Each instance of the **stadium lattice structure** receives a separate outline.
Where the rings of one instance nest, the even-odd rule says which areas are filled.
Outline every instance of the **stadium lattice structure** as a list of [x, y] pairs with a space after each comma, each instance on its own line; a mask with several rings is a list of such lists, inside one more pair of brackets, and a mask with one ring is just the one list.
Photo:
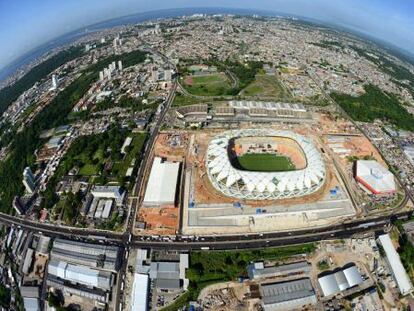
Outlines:
[[[304, 196], [313, 193], [322, 187], [326, 178], [326, 171], [324, 162], [320, 153], [311, 141], [305, 137], [289, 131], [280, 131], [269, 129], [244, 129], [227, 131], [214, 137], [208, 147], [206, 157], [206, 167], [209, 178], [214, 187], [220, 192], [227, 196], [237, 198], [243, 200], [270, 200], [291, 198]], [[241, 137], [282, 137], [289, 138], [297, 142], [306, 158], [307, 164], [304, 169], [292, 171], [266, 172], [261, 172], [240, 170], [232, 166], [229, 156], [228, 150], [229, 140]]]

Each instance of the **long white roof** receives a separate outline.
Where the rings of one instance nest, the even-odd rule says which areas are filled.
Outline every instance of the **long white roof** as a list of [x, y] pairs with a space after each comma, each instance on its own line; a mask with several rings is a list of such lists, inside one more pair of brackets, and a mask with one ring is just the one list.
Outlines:
[[149, 296], [148, 290], [149, 276], [145, 274], [135, 273], [134, 276], [132, 294], [131, 310], [138, 311], [145, 311], [149, 308], [147, 308], [148, 304], [148, 294]]
[[175, 200], [177, 183], [180, 163], [176, 162], [172, 162], [162, 161], [162, 158], [158, 157], [155, 157], [153, 163], [144, 198], [143, 204], [146, 205], [173, 204]]
[[394, 176], [390, 171], [374, 160], [358, 160], [356, 164], [356, 175], [359, 181], [366, 187], [371, 191], [375, 193], [382, 193], [395, 192], [396, 186]]
[[[326, 173], [324, 162], [320, 153], [309, 139], [305, 137], [289, 131], [280, 131], [269, 129], [245, 129], [227, 131], [213, 138], [208, 147], [206, 161], [209, 177], [215, 187], [222, 192], [228, 195], [241, 198], [259, 199], [262, 193], [265, 199], [273, 199], [281, 197], [290, 197], [303, 195], [311, 193], [320, 188], [324, 181]], [[264, 172], [246, 171], [238, 169], [232, 166], [228, 154], [227, 147], [230, 139], [238, 137], [254, 137], [257, 136], [271, 136], [286, 137], [295, 140], [301, 148], [306, 158], [307, 164], [306, 168], [300, 170], [277, 172]], [[235, 190], [229, 189], [240, 183], [246, 186], [242, 189]]]
[[399, 256], [394, 247], [390, 238], [389, 234], [383, 234], [378, 237], [379, 241], [383, 248], [386, 255], [387, 259], [400, 292], [404, 295], [412, 291], [412, 285], [406, 271], [403, 266]]
[[53, 259], [49, 262], [48, 269], [48, 273], [55, 276], [72, 282], [105, 289], [110, 289], [111, 285], [111, 277], [109, 273], [105, 273], [85, 266], [69, 264], [63, 261], [53, 260]]

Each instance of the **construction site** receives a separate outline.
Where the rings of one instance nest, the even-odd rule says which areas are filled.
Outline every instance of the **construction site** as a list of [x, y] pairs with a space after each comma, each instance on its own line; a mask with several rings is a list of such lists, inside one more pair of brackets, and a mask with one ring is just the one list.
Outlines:
[[[188, 148], [188, 139], [189, 135], [186, 133], [163, 133], [158, 136], [155, 144], [152, 158], [149, 163], [153, 163], [151, 167], [146, 168], [145, 180], [146, 188], [143, 205], [139, 207], [137, 219], [138, 222], [146, 225], [140, 230], [143, 232], [152, 235], [173, 235], [177, 233], [179, 229], [180, 217], [180, 193], [182, 178], [181, 179], [182, 166], [185, 161]], [[158, 166], [154, 167], [157, 162]]]
[[[300, 125], [287, 123], [274, 123], [256, 131], [250, 123], [240, 123], [239, 130], [232, 130], [246, 136], [230, 139], [231, 145], [214, 147], [228, 157], [250, 154], [275, 154], [286, 157], [292, 166], [289, 172], [279, 171], [280, 175], [300, 173], [312, 166], [311, 158], [317, 157], [317, 169], [309, 172], [311, 178], [308, 182], [300, 177], [293, 187], [291, 182], [269, 180], [275, 185], [254, 185], [255, 189], [262, 189], [264, 196], [256, 198], [250, 196], [230, 195], [226, 192], [226, 181], [223, 188], [217, 187], [212, 178], [223, 177], [228, 166], [217, 164], [212, 175], [208, 156], [209, 148], [216, 142], [220, 143], [226, 133], [225, 129], [181, 130], [163, 131], [158, 137], [155, 143], [153, 153], [145, 174], [145, 196], [143, 202], [139, 207], [137, 221], [144, 224], [139, 231], [153, 235], [172, 235], [178, 232], [187, 235], [238, 234], [277, 231], [286, 231], [315, 226], [323, 226], [340, 222], [370, 211], [364, 203], [372, 197], [364, 191], [355, 179], [353, 162], [357, 159], [373, 159], [386, 168], [386, 165], [375, 148], [365, 136], [349, 122], [326, 113], [313, 113], [313, 122], [304, 123]], [[391, 206], [401, 200], [400, 191], [392, 195], [373, 198], [386, 206]], [[278, 197], [269, 196], [269, 189], [282, 189]], [[250, 131], [269, 132], [269, 137], [262, 135], [244, 134]], [[313, 148], [310, 155], [302, 149], [304, 142]], [[301, 192], [299, 182], [310, 189]], [[151, 186], [151, 178], [158, 181]], [[256, 173], [247, 171], [242, 174]], [[150, 196], [150, 192], [159, 193]], [[293, 194], [287, 194], [291, 190]]]
[[[185, 182], [183, 200], [183, 210], [182, 233], [187, 234], [239, 234], [255, 232], [262, 232], [284, 230], [290, 230], [303, 227], [329, 224], [355, 215], [355, 211], [339, 173], [336, 170], [332, 160], [327, 154], [323, 154], [326, 174], [323, 183], [320, 188], [308, 195], [274, 200], [240, 200], [225, 195], [213, 186], [206, 171], [206, 154], [209, 143], [220, 131], [195, 132], [191, 137], [185, 171]], [[317, 137], [308, 135], [307, 137], [311, 139], [319, 150], [323, 147]], [[286, 126], [280, 125], [276, 130], [286, 130]], [[299, 168], [302, 164], [299, 156], [296, 162]], [[309, 133], [308, 129], [303, 129], [303, 133]]]

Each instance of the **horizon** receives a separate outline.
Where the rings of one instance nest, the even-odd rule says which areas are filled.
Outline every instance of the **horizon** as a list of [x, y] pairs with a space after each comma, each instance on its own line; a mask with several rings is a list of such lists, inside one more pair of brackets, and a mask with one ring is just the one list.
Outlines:
[[[192, 4], [192, 6], [161, 6], [155, 1], [154, 5], [147, 9], [136, 11], [125, 14], [120, 14], [116, 12], [110, 15], [96, 19], [92, 19], [89, 23], [81, 23], [73, 25], [69, 28], [53, 36], [47, 36], [43, 39], [25, 48], [19, 47], [19, 53], [9, 53], [13, 45], [9, 43], [0, 53], [0, 64], [5, 63], [0, 66], [0, 71], [3, 71], [34, 51], [62, 37], [85, 28], [130, 16], [136, 16], [153, 12], [166, 12], [176, 10], [204, 10], [208, 9], [212, 10], [216, 9], [229, 10], [260, 11], [264, 14], [280, 14], [297, 17], [301, 19], [315, 21], [330, 27], [338, 28], [349, 32], [367, 36], [377, 40], [388, 44], [392, 47], [397, 48], [402, 52], [408, 56], [414, 57], [414, 55], [411, 51], [414, 47], [414, 39], [404, 38], [404, 43], [396, 44], [395, 40], [388, 40], [374, 31], [367, 31], [370, 29], [357, 28], [351, 23], [346, 23], [340, 20], [329, 20], [329, 18], [323, 18], [316, 16], [315, 12], [317, 7], [323, 6], [328, 7], [324, 0], [319, 0], [309, 7], [313, 8], [308, 15], [301, 14], [298, 5], [302, 0], [295, 1], [296, 4], [291, 6], [297, 10], [287, 9], [288, 6], [279, 5], [278, 10], [272, 6], [264, 9], [259, 6], [251, 7], [246, 7], [246, 1], [240, 1], [237, 6], [228, 5], [234, 1], [223, 1], [220, 6], [211, 5], [211, 3], [202, 5], [196, 4], [192, 1], [185, 1], [177, 0], [173, 2], [179, 4]], [[405, 31], [408, 33], [411, 26], [414, 27], [414, 21], [409, 20], [410, 24], [409, 27], [405, 27]], [[371, 4], [378, 3], [384, 4], [383, 0], [375, 0], [370, 2]], [[4, 26], [2, 29], [12, 29], [7, 26], [7, 21], [3, 20]], [[398, 1], [396, 7], [404, 8], [404, 4]], [[123, 5], [119, 8], [125, 8], [128, 0], [123, 0]], [[5, 32], [0, 32], [0, 39], [6, 35]], [[267, 1], [258, 0], [259, 5]], [[325, 15], [325, 17], [333, 18], [333, 15]], [[3, 8], [2, 13], [8, 10]], [[352, 9], [357, 10], [354, 6]], [[19, 36], [17, 31], [16, 37]], [[401, 19], [401, 15], [397, 18]], [[384, 28], [383, 24], [380, 28]], [[400, 28], [404, 28], [401, 24]]]

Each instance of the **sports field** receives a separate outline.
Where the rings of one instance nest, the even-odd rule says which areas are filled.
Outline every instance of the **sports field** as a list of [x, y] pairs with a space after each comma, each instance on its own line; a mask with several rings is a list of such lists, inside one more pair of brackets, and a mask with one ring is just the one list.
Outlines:
[[224, 95], [231, 89], [231, 85], [229, 80], [224, 73], [216, 73], [214, 74], [209, 74], [197, 76], [189, 75], [184, 78], [183, 85], [188, 92], [195, 95], [206, 96], [215, 96]]
[[244, 170], [251, 171], [269, 172], [282, 171], [288, 171], [295, 170], [295, 166], [288, 157], [278, 155], [270, 154], [245, 154], [236, 158], [240, 168]]

